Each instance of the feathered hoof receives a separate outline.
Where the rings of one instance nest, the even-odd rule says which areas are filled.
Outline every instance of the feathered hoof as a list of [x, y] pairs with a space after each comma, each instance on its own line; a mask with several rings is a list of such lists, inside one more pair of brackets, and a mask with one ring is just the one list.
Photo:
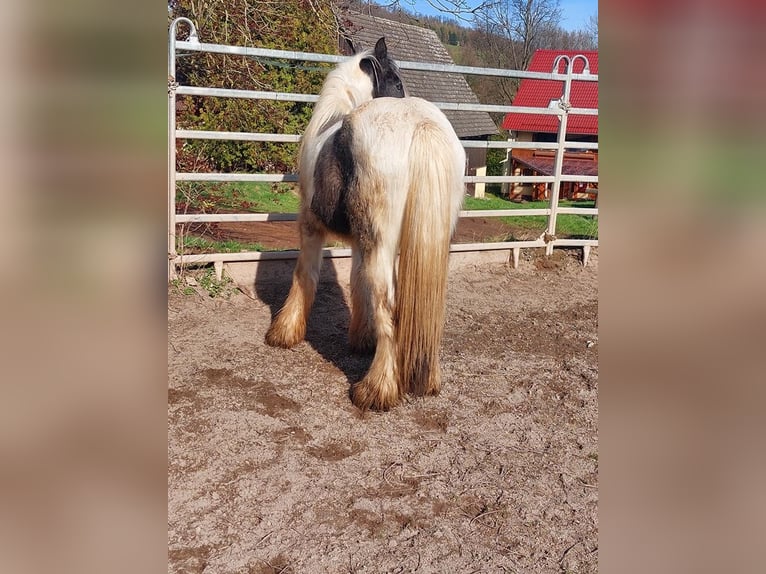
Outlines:
[[353, 385], [351, 389], [351, 399], [354, 405], [363, 411], [371, 410], [380, 411], [388, 411], [399, 403], [399, 396], [398, 389], [395, 382], [390, 378], [379, 378], [368, 374], [363, 380]]
[[425, 392], [426, 397], [427, 396], [438, 396], [440, 393], [441, 388], [440, 384], [436, 384], [436, 385], [428, 387]]
[[402, 380], [403, 384], [400, 390], [404, 393], [408, 393], [418, 397], [427, 396], [436, 396], [440, 394], [441, 388], [441, 372], [438, 362], [424, 363], [432, 366], [430, 369], [421, 369], [413, 376], [408, 377], [402, 374]]
[[272, 323], [267, 332], [265, 338], [266, 343], [273, 347], [288, 348], [292, 348], [303, 340], [305, 336], [305, 324], [302, 328], [291, 328], [285, 327], [278, 317]]
[[437, 373], [433, 374], [430, 378], [425, 387], [425, 396], [439, 396], [441, 389], [441, 377], [437, 370]]

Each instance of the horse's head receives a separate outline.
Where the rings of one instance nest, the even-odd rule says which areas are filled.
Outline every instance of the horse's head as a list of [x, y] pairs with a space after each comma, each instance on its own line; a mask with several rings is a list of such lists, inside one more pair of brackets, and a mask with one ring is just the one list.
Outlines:
[[398, 67], [394, 60], [388, 56], [387, 47], [383, 36], [377, 42], [371, 54], [366, 56], [360, 60], [359, 66], [369, 77], [373, 87], [373, 98], [384, 97], [396, 97], [400, 98], [405, 97], [405, 90], [403, 85]]
[[406, 96], [397, 64], [389, 57], [384, 37], [380, 38], [373, 49], [362, 52], [342, 62], [328, 74], [313, 113], [312, 118], [304, 134], [304, 142], [328, 127], [334, 125], [354, 109], [374, 98], [385, 97], [394, 97], [401, 98]]

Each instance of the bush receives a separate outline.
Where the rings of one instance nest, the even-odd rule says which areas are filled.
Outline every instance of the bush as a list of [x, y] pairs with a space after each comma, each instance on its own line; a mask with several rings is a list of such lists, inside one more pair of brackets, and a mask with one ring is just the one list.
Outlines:
[[[288, 0], [277, 3], [267, 3], [248, 0], [214, 0], [205, 3], [177, 0], [171, 4], [170, 19], [182, 16], [189, 17], [196, 25], [201, 42], [325, 53], [338, 53], [334, 18], [329, 11], [315, 10], [316, 4], [306, 0]], [[177, 60], [177, 81], [183, 85], [206, 86], [235, 89], [311, 93], [318, 93], [325, 76], [318, 66], [308, 67], [297, 61], [270, 61], [222, 54], [192, 53]], [[194, 96], [179, 98], [177, 124], [180, 129], [216, 130], [300, 134], [309, 121], [313, 106], [305, 103]], [[206, 140], [187, 140], [178, 147], [178, 166], [193, 163], [203, 170], [224, 171], [291, 171], [295, 170], [296, 144], [233, 142]]]

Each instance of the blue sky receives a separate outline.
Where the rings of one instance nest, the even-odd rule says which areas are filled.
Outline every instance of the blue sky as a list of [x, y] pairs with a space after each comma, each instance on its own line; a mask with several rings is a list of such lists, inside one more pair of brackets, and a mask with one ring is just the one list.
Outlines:
[[[585, 28], [591, 15], [597, 14], [598, 8], [598, 0], [560, 0], [560, 5], [562, 12], [562, 17], [561, 26], [567, 30], [573, 30]], [[429, 4], [427, 0], [401, 0], [401, 5], [406, 9], [427, 15], [439, 15], [440, 13]], [[474, 6], [480, 2], [473, 2]], [[438, 4], [438, 0], [433, 3]]]

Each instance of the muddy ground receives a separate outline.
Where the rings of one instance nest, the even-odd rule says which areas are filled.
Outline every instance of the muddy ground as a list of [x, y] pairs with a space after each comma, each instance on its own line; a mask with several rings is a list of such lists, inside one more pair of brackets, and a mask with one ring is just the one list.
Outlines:
[[192, 295], [170, 287], [168, 309], [168, 571], [173, 573], [476, 572], [596, 572], [598, 555], [597, 324], [598, 253], [594, 248], [587, 267], [580, 265], [580, 251], [557, 250], [551, 259], [534, 250], [523, 250], [518, 270], [499, 263], [470, 264], [451, 270], [442, 363], [444, 384], [441, 396], [410, 401], [386, 413], [359, 413], [348, 400], [349, 385], [363, 376], [370, 359], [349, 354], [347, 347], [348, 301], [347, 278], [331, 276], [320, 287], [306, 341], [293, 350], [271, 349], [262, 341], [271, 316], [287, 295], [287, 279], [259, 282], [253, 299], [238, 291], [214, 299], [198, 286]]

